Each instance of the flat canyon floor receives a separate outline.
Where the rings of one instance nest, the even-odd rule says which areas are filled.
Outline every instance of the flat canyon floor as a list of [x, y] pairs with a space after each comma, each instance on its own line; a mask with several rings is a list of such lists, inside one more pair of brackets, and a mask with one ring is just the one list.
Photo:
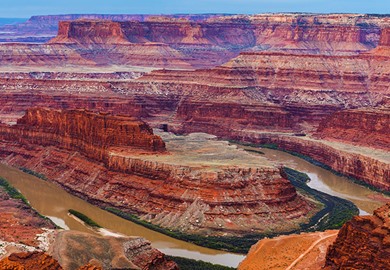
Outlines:
[[264, 157], [252, 154], [231, 144], [227, 141], [219, 141], [216, 136], [203, 133], [193, 133], [183, 136], [177, 136], [172, 133], [157, 131], [155, 129], [155, 134], [161, 136], [166, 144], [168, 153], [151, 155], [150, 154], [136, 153], [122, 149], [112, 149], [110, 152], [111, 155], [123, 156], [129, 158], [137, 158], [148, 161], [180, 166], [187, 166], [209, 171], [215, 171], [221, 168], [231, 167], [250, 168], [265, 168], [274, 169], [273, 162]]

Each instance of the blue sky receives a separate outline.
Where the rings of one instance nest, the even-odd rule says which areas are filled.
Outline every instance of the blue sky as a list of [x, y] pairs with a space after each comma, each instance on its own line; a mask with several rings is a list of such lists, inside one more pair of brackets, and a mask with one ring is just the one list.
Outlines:
[[243, 13], [248, 14], [270, 12], [309, 12], [330, 13], [334, 12], [341, 13], [385, 13], [390, 14], [390, 0], [286, 0], [193, 0], [189, 1], [185, 0], [58, 0], [1, 0], [0, 17], [21, 17], [26, 18], [32, 15], [90, 13], [121, 14], [134, 14], [138, 13], [147, 14], [188, 13]]

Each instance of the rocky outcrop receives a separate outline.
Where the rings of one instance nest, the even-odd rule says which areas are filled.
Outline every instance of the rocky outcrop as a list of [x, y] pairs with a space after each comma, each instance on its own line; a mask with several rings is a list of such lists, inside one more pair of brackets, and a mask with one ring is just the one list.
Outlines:
[[3, 138], [7, 140], [16, 135], [21, 143], [25, 141], [35, 144], [45, 146], [55, 145], [70, 150], [76, 150], [91, 158], [100, 161], [106, 161], [108, 158], [108, 150], [112, 147], [129, 147], [140, 151], [153, 152], [165, 152], [165, 145], [161, 138], [153, 134], [152, 129], [145, 123], [141, 121], [127, 117], [113, 116], [106, 114], [96, 114], [82, 110], [62, 111], [35, 108], [27, 111], [24, 117], [18, 120], [17, 128], [8, 127], [3, 127], [2, 132]]
[[390, 263], [389, 259], [390, 253], [390, 203], [374, 211], [374, 216], [363, 216], [355, 217], [344, 225], [341, 229], [333, 245], [331, 245], [327, 252], [325, 269], [390, 269]]
[[390, 46], [390, 28], [386, 28], [382, 29], [379, 43], [379, 46]]
[[61, 265], [65, 269], [89, 269], [84, 266], [88, 261], [92, 269], [145, 269], [168, 270], [178, 270], [176, 263], [167, 259], [164, 254], [151, 246], [151, 243], [142, 238], [132, 237], [108, 237], [98, 236], [86, 233], [71, 231], [64, 231], [58, 233], [52, 248], [52, 255]]
[[[42, 66], [43, 62], [47, 65], [106, 65], [143, 66], [178, 68], [201, 68], [218, 66], [226, 62], [244, 50], [257, 51], [278, 51], [317, 54], [349, 55], [367, 51], [378, 46], [382, 29], [389, 27], [386, 18], [372, 16], [352, 15], [337, 15], [267, 14], [269, 15], [238, 16], [190, 15], [164, 16], [82, 15], [63, 16], [64, 21], [59, 23], [58, 35], [47, 44], [33, 45], [10, 44], [0, 46], [1, 64]], [[34, 33], [34, 26], [46, 20], [51, 24], [57, 21], [59, 17], [36, 17], [22, 25], [27, 28], [31, 27]], [[47, 30], [52, 35], [56, 25]], [[12, 37], [5, 36], [3, 40], [12, 40]], [[68, 19], [84, 18], [80, 20], [68, 21]], [[44, 29], [38, 27], [40, 36]], [[34, 39], [42, 39], [41, 36]]]
[[[92, 44], [96, 42], [100, 43], [105, 40], [109, 42], [120, 43], [130, 42], [134, 43], [159, 42], [171, 45], [196, 44], [201, 45], [213, 45], [228, 49], [239, 48], [256, 48], [260, 46], [267, 49], [302, 50], [345, 52], [365, 51], [378, 45], [381, 23], [361, 26], [365, 22], [364, 18], [359, 18], [361, 22], [349, 15], [334, 17], [330, 14], [328, 21], [326, 16], [306, 15], [283, 15], [249, 16], [230, 16], [212, 17], [206, 21], [196, 22], [160, 16], [141, 22], [116, 22], [100, 21], [90, 22], [82, 20], [67, 22], [60, 22], [58, 36], [50, 42], [57, 43], [67, 43], [71, 42]], [[342, 19], [350, 19], [349, 23]]]
[[17, 270], [21, 269], [30, 270], [37, 270], [41, 269], [52, 270], [60, 270], [64, 269], [58, 264], [58, 262], [49, 255], [48, 255], [43, 252], [33, 252], [29, 253], [23, 252], [25, 253], [13, 253], [8, 257], [0, 261], [0, 268], [4, 270]]
[[[19, 199], [12, 199], [0, 186], [0, 211], [1, 215], [0, 224], [0, 241], [12, 242], [37, 247], [41, 244], [37, 239], [37, 235], [45, 233], [44, 232], [43, 228], [54, 229], [54, 224], [43, 218], [34, 210]], [[0, 256], [3, 255], [1, 251], [7, 245], [2, 242], [0, 250]]]
[[390, 140], [389, 136], [390, 124], [390, 111], [385, 109], [380, 109], [376, 110], [345, 110], [332, 114], [321, 122], [319, 126], [317, 136], [322, 139], [333, 140], [382, 149], [389, 151], [390, 149]]
[[[297, 223], [306, 221], [308, 212], [316, 207], [298, 194], [290, 182], [280, 176], [279, 170], [266, 163], [265, 158], [254, 163], [254, 157], [241, 151], [232, 149], [225, 143], [205, 139], [189, 137], [188, 143], [183, 143], [183, 138], [169, 139], [168, 154], [149, 150], [163, 150], [160, 138], [150, 134], [149, 129], [139, 122], [122, 117], [95, 114], [77, 111], [64, 112], [36, 109], [30, 111], [14, 126], [1, 126], [2, 147], [0, 155], [5, 163], [16, 166], [22, 166], [41, 173], [60, 184], [66, 189], [103, 207], [107, 206], [114, 207], [126, 212], [134, 213], [146, 220], [166, 228], [175, 229], [190, 233], [200, 233], [212, 235], [241, 235], [247, 232], [263, 232], [271, 227], [276, 231], [284, 231], [294, 227]], [[133, 144], [141, 143], [136, 150]], [[212, 154], [213, 162], [209, 162]]]
[[183, 19], [193, 21], [202, 21], [215, 16], [221, 17], [224, 14], [177, 14], [160, 16], [162, 15], [136, 14], [71, 14], [67, 15], [51, 15], [33, 16], [27, 21], [15, 24], [0, 26], [0, 42], [18, 42], [41, 43], [47, 42], [57, 34], [58, 30], [59, 21], [71, 21], [83, 19], [86, 20], [101, 20], [124, 21], [145, 21], [150, 20], [169, 18]]

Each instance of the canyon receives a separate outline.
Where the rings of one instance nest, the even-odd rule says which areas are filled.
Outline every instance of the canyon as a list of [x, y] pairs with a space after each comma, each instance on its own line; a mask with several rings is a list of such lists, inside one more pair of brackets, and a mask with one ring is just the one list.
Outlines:
[[306, 222], [313, 211], [318, 207], [302, 195], [297, 193], [294, 187], [280, 175], [280, 170], [260, 157], [254, 157], [244, 151], [201, 135], [180, 137], [164, 134], [164, 141], [158, 136], [143, 122], [129, 117], [100, 114], [77, 110], [63, 111], [36, 108], [30, 110], [13, 126], [1, 125], [0, 136], [2, 143], [0, 154], [4, 163], [17, 167], [24, 167], [42, 174], [79, 196], [104, 207], [114, 207], [123, 211], [135, 214], [145, 220], [166, 228], [205, 235], [242, 235], [248, 233], [263, 233], [270, 229], [277, 231], [285, 231], [297, 228], [285, 223], [286, 219], [296, 223]]
[[[124, 237], [120, 238], [109, 236], [97, 236], [92, 234], [73, 231], [64, 231], [59, 229], [47, 218], [40, 215], [12, 189], [1, 177], [0, 197], [1, 225], [0, 238], [0, 269], [38, 269], [64, 269], [106, 269], [117, 268], [138, 269], [142, 268], [165, 269], [178, 269], [175, 263], [166, 259], [162, 253], [151, 247], [150, 242], [138, 237]], [[115, 251], [108, 254], [105, 249], [95, 248], [99, 246]]]
[[[18, 56], [3, 54], [2, 63], [16, 67], [12, 73], [7, 66], [2, 67], [1, 78], [2, 94], [0, 98], [3, 105], [0, 113], [4, 122], [15, 122], [31, 105], [65, 109], [82, 107], [96, 111], [110, 111], [116, 114], [126, 114], [142, 118], [154, 127], [166, 126], [169, 130], [177, 133], [206, 132], [223, 138], [258, 143], [274, 143], [282, 140], [289, 151], [298, 152], [309, 149], [302, 154], [321, 161], [334, 170], [384, 190], [389, 190], [388, 174], [389, 160], [386, 156], [389, 121], [388, 113], [390, 76], [388, 17], [378, 18], [372, 16], [338, 15], [290, 15], [225, 16], [208, 18], [201, 22], [190, 23], [183, 19], [158, 17], [143, 22], [89, 21], [85, 19], [60, 23], [58, 35], [47, 44], [35, 46], [46, 46], [42, 60], [34, 61], [34, 54], [24, 53], [30, 60], [20, 59], [24, 66], [19, 66]], [[237, 52], [238, 56], [217, 67], [204, 68], [213, 61], [207, 56], [207, 64], [200, 69], [192, 70], [191, 61], [187, 59], [185, 66], [191, 70], [159, 69], [142, 56], [143, 65], [150, 68], [132, 66], [131, 71], [125, 73], [117, 66], [109, 66], [106, 71], [96, 66], [96, 61], [90, 57], [85, 64], [85, 55], [72, 47], [96, 51], [96, 46], [116, 50], [122, 46], [138, 46], [147, 52], [153, 53], [149, 46], [191, 46], [196, 43], [216, 46], [232, 51], [232, 44], [239, 43], [232, 35], [218, 33], [227, 38], [216, 38], [214, 34], [201, 30], [198, 39], [187, 42], [186, 31], [179, 31], [177, 24], [210, 29], [217, 25], [223, 25], [224, 29], [239, 28], [246, 33], [253, 34], [261, 28], [265, 31], [253, 38], [257, 42], [272, 42], [274, 35], [285, 33], [283, 44], [290, 44], [291, 39], [300, 44], [300, 39], [288, 36], [292, 27], [302, 27], [314, 32], [303, 38], [308, 47], [297, 50], [281, 46], [264, 49], [249, 46], [246, 40]], [[68, 54], [59, 62], [75, 64], [64, 69], [55, 66], [52, 71], [42, 70], [42, 65], [50, 65], [50, 60], [45, 59], [56, 46], [65, 46], [77, 59]], [[328, 47], [319, 45], [319, 41], [336, 43], [353, 42], [355, 51], [330, 51]], [[354, 38], [336, 34], [345, 26], [359, 28], [361, 33]], [[91, 72], [80, 72], [77, 66], [92, 63]], [[165, 24], [167, 33], [162, 40], [158, 40], [160, 32]], [[319, 157], [322, 148], [327, 149], [327, 158]], [[330, 32], [326, 35], [316, 28], [327, 27]], [[275, 31], [269, 33], [261, 27], [274, 27]], [[165, 61], [180, 69], [181, 63]], [[370, 130], [370, 136], [364, 136], [365, 132], [375, 126], [375, 131]], [[373, 147], [379, 149], [371, 153], [365, 147]], [[116, 59], [104, 52], [104, 59]], [[321, 47], [319, 51], [310, 50], [310, 46]], [[4, 43], [3, 47], [12, 52], [11, 46]], [[352, 123], [348, 128], [339, 123]], [[55, 50], [55, 58], [63, 53]], [[154, 59], [162, 60], [161, 55], [155, 55]], [[360, 126], [370, 120], [370, 126]], [[284, 133], [274, 138], [274, 132]], [[29, 68], [38, 71], [26, 72]], [[145, 28], [143, 33], [140, 29], [141, 25]], [[130, 55], [133, 60], [139, 56]], [[121, 61], [127, 57], [120, 55]], [[303, 134], [305, 138], [293, 134]], [[288, 30], [279, 32], [279, 28]], [[359, 44], [365, 44], [363, 50]], [[180, 57], [175, 60], [185, 61]], [[223, 62], [227, 59], [218, 58]]]
[[[28, 43], [1, 43], [0, 48], [0, 157], [2, 163], [27, 168], [45, 176], [70, 192], [103, 208], [111, 208], [134, 215], [157, 226], [187, 233], [223, 237], [232, 237], [271, 230], [281, 232], [298, 228], [298, 223], [304, 223], [319, 207], [282, 177], [278, 166], [265, 158], [252, 155], [225, 141], [263, 145], [293, 153], [383, 192], [390, 192], [390, 158], [389, 154], [390, 104], [390, 16], [351, 14], [327, 14], [183, 15], [78, 15], [36, 16], [24, 23], [0, 27], [0, 41], [28, 41]], [[321, 239], [309, 259], [294, 265], [324, 264], [325, 250], [336, 237], [333, 232], [307, 234], [302, 241], [309, 246]], [[369, 239], [388, 234], [378, 220], [383, 220], [382, 209], [371, 218], [357, 217], [342, 228], [337, 239], [347, 239], [362, 221], [379, 228], [375, 234], [363, 234]], [[336, 240], [326, 256], [328, 269], [334, 269], [341, 265], [352, 266], [358, 257], [347, 260], [340, 240]], [[273, 247], [285, 242], [271, 239], [264, 246]], [[296, 240], [287, 236], [286, 248]]]

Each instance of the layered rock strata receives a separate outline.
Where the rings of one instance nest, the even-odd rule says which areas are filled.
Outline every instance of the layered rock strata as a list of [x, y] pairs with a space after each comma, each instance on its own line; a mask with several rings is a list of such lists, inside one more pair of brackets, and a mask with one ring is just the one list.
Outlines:
[[[387, 18], [357, 15], [327, 15], [278, 14], [274, 15], [232, 16], [152, 16], [145, 20], [145, 16], [112, 16], [115, 21], [102, 20], [111, 16], [101, 16], [99, 20], [92, 20], [99, 15], [86, 16], [80, 20], [60, 22], [57, 36], [44, 45], [0, 45], [1, 65], [11, 64], [39, 66], [44, 64], [57, 65], [109, 65], [146, 66], [180, 68], [190, 68], [211, 67], [219, 65], [238, 55], [242, 50], [261, 51], [266, 50], [318, 54], [353, 54], [364, 52], [386, 43], [386, 39], [380, 41], [380, 35], [389, 24]], [[65, 21], [73, 16], [64, 16]], [[47, 17], [48, 21], [57, 20]], [[32, 24], [26, 23], [27, 28]], [[35, 19], [31, 22], [39, 21]]]
[[352, 143], [358, 145], [368, 146], [383, 149], [389, 151], [390, 149], [390, 139], [389, 135], [390, 125], [390, 110], [386, 109], [380, 109], [376, 110], [344, 110], [333, 114], [322, 121], [319, 126], [317, 136], [322, 139]]
[[[240, 150], [234, 150], [225, 143], [216, 142], [205, 138], [189, 137], [188, 142], [183, 144], [183, 138], [170, 139], [169, 154], [153, 152], [125, 147], [119, 137], [117, 141], [110, 137], [100, 124], [100, 114], [91, 117], [89, 113], [77, 112], [61, 112], [44, 110], [30, 110], [15, 127], [1, 126], [1, 136], [4, 147], [0, 150], [3, 162], [16, 166], [23, 166], [44, 174], [70, 191], [99, 205], [115, 207], [124, 211], [135, 213], [144, 219], [164, 227], [176, 229], [190, 233], [202, 233], [214, 235], [239, 235], [249, 232], [263, 232], [270, 227], [277, 231], [284, 231], [294, 228], [296, 223], [307, 221], [309, 211], [314, 209], [313, 205], [297, 194], [290, 182], [280, 176], [279, 170], [267, 163], [265, 159], [258, 159]], [[121, 127], [120, 131], [126, 132], [127, 138], [137, 137], [137, 130]], [[140, 142], [147, 142], [146, 146], [156, 148], [150, 141], [141, 139]], [[107, 147], [103, 153], [94, 143]], [[86, 125], [77, 124], [76, 129], [71, 128], [75, 120]], [[82, 138], [94, 138], [92, 144]], [[195, 148], [186, 149], [187, 144]], [[210, 161], [211, 155], [215, 158]]]
[[326, 258], [325, 269], [390, 269], [390, 263], [389, 259], [390, 253], [390, 204], [387, 204], [375, 211], [373, 216], [363, 216], [355, 217], [341, 228], [334, 244], [329, 247]]
[[315, 139], [305, 136], [294, 136], [294, 134], [271, 133], [236, 131], [232, 138], [239, 141], [244, 141], [261, 144], [272, 144], [282, 149], [303, 155], [311, 158], [323, 164], [336, 171], [345, 175], [359, 180], [369, 185], [386, 191], [390, 191], [390, 160], [388, 151], [359, 146], [354, 146], [350, 144]]
[[80, 110], [60, 111], [35, 108], [27, 111], [24, 117], [18, 120], [18, 130], [11, 128], [3, 130], [3, 138], [10, 141], [14, 135], [12, 131], [22, 134], [25, 133], [23, 137], [19, 136], [19, 142], [26, 141], [30, 143], [45, 146], [55, 145], [70, 150], [76, 150], [93, 159], [104, 161], [108, 160], [108, 151], [111, 146], [126, 148], [130, 148], [141, 151], [150, 152], [165, 152], [165, 145], [161, 138], [153, 134], [152, 129], [145, 123], [129, 117], [113, 116], [104, 113], [98, 114]]

